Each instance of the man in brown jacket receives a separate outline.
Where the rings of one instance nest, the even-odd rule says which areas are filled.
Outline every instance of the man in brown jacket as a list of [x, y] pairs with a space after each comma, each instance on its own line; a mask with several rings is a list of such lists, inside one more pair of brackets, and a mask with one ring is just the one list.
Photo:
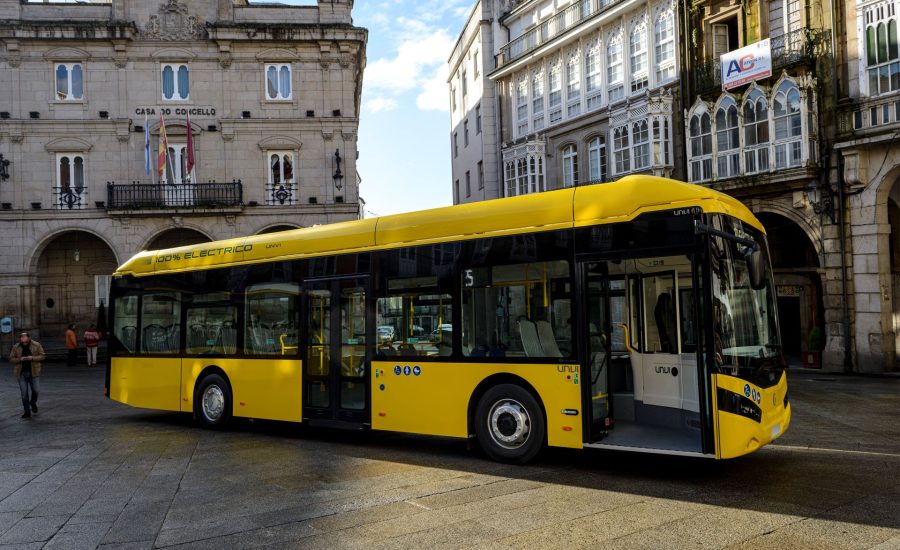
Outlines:
[[39, 380], [42, 362], [45, 358], [45, 352], [39, 343], [31, 340], [27, 331], [20, 334], [19, 342], [13, 346], [10, 355], [10, 360], [14, 366], [14, 374], [19, 383], [24, 411], [22, 418], [30, 418], [32, 413], [37, 413], [38, 409], [36, 405], [39, 393]]

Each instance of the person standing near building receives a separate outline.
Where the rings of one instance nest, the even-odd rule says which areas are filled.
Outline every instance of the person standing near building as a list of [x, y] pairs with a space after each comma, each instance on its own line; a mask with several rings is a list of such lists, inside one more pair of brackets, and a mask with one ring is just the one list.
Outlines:
[[77, 336], [75, 331], [76, 325], [74, 324], [70, 324], [65, 334], [65, 338], [67, 351], [67, 365], [71, 367], [75, 366], [77, 361], [77, 348], [78, 350]]
[[45, 353], [40, 343], [31, 340], [28, 332], [22, 332], [19, 338], [19, 342], [13, 346], [9, 357], [14, 366], [14, 374], [19, 384], [24, 412], [21, 418], [30, 418], [32, 413], [38, 413], [37, 403], [39, 392], [39, 384], [42, 362], [45, 358]]
[[98, 346], [101, 339], [101, 335], [97, 330], [95, 325], [91, 324], [88, 330], [85, 331], [83, 335], [83, 340], [85, 344], [86, 348], [87, 363], [88, 367], [95, 366], [97, 362]]

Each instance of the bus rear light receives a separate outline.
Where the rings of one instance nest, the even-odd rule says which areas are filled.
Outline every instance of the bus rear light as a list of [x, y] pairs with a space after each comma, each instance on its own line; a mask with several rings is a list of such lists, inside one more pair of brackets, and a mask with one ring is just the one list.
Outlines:
[[386, 413], [384, 412], [380, 412], [378, 413], [379, 417], [385, 417], [386, 415]]
[[239, 402], [239, 405], [242, 406], [246, 406], [246, 403], [242, 401], [243, 402]]
[[570, 426], [562, 426], [562, 430], [568, 432], [570, 432], [574, 429]]

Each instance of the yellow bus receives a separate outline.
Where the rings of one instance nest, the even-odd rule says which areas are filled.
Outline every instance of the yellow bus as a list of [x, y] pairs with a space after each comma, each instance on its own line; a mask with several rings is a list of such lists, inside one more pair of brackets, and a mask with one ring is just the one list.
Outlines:
[[111, 290], [110, 325], [112, 329], [106, 385], [109, 398], [137, 407], [192, 413], [202, 427], [219, 428], [235, 417], [299, 422], [313, 426], [475, 438], [492, 459], [521, 463], [532, 459], [544, 446], [614, 449], [725, 459], [750, 453], [785, 433], [790, 421], [787, 382], [780, 349], [775, 294], [763, 227], [747, 208], [731, 197], [706, 188], [650, 176], [628, 176], [616, 182], [140, 253], [117, 268]]

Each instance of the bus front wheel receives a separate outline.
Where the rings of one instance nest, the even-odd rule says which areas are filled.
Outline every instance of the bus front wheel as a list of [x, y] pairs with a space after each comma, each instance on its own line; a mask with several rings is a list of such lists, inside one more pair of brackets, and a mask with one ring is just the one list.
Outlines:
[[489, 389], [480, 399], [476, 411], [476, 432], [480, 445], [492, 459], [503, 462], [524, 464], [534, 458], [542, 449], [545, 438], [545, 421], [541, 408], [532, 394], [520, 386], [513, 384], [500, 384]]
[[202, 427], [212, 429], [218, 429], [227, 425], [231, 417], [232, 405], [232, 398], [229, 386], [222, 376], [215, 374], [210, 374], [203, 378], [197, 388], [194, 398], [194, 412]]

